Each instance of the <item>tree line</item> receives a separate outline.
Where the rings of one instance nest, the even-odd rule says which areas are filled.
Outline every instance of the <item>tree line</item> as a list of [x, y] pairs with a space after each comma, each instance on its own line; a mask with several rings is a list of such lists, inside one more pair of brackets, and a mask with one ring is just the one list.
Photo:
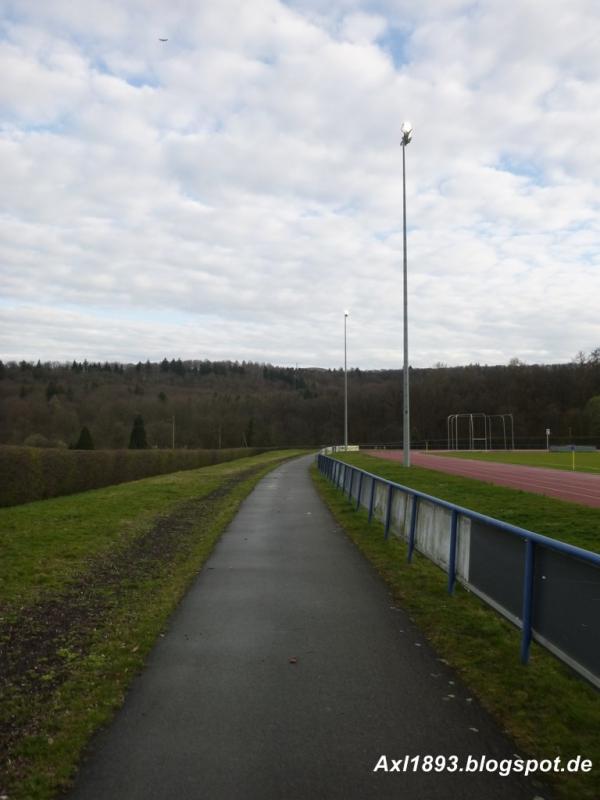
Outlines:
[[[149, 447], [206, 448], [320, 445], [339, 442], [343, 439], [344, 377], [342, 369], [292, 368], [249, 362], [167, 359], [126, 364], [111, 362], [0, 362], [0, 443], [63, 447], [92, 446], [99, 448], [125, 448], [140, 440]], [[545, 446], [545, 429], [551, 429], [553, 440], [600, 443], [600, 347], [588, 354], [580, 353], [570, 364], [526, 365], [514, 359], [507, 365], [450, 367], [440, 364], [433, 368], [411, 369], [411, 440], [418, 446], [446, 446], [447, 415], [461, 413], [513, 414], [517, 446]], [[402, 370], [349, 370], [349, 440], [364, 444], [393, 444], [402, 442]]]

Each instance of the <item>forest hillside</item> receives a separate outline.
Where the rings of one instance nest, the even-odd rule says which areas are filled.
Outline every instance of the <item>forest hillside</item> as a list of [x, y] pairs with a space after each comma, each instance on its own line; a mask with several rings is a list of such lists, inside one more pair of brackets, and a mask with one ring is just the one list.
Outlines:
[[[142, 416], [149, 447], [172, 447], [174, 434], [176, 447], [203, 448], [258, 446], [322, 445], [343, 440], [344, 375], [341, 369], [290, 368], [254, 363], [166, 360], [159, 363], [0, 363], [0, 444], [70, 447], [78, 441], [83, 427], [88, 428], [95, 448], [127, 448], [135, 416]], [[572, 363], [551, 365], [527, 365], [514, 360], [508, 365], [449, 367], [442, 365], [426, 369], [411, 369], [411, 434], [414, 446], [446, 446], [447, 416], [454, 413], [513, 414], [517, 447], [545, 446], [545, 428], [551, 428], [553, 441], [600, 444], [600, 348], [587, 355], [580, 353]], [[351, 370], [349, 374], [349, 437], [352, 443], [390, 444], [402, 442], [402, 370]]]

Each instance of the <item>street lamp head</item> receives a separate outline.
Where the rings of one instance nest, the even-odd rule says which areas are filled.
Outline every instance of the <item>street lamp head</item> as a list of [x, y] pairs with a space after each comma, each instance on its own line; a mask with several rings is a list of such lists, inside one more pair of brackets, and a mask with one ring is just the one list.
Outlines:
[[347, 317], [349, 316], [349, 311], [347, 310], [344, 311], [344, 316]]
[[408, 121], [404, 121], [401, 127], [402, 136], [402, 140], [401, 144], [404, 145], [408, 144], [412, 139], [413, 129], [411, 123]]

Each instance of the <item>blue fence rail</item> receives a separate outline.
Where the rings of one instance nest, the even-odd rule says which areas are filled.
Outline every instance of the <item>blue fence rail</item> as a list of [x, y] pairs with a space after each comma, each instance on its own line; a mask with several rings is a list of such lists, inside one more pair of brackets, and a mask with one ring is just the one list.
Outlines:
[[531, 640], [535, 639], [600, 689], [600, 555], [592, 552], [501, 521], [390, 481], [324, 454], [318, 454], [318, 470], [360, 507], [367, 508], [369, 523], [375, 517], [383, 522], [385, 538], [392, 531], [407, 541], [407, 560], [411, 562], [415, 548], [448, 572], [448, 593], [453, 594], [456, 579], [509, 619], [522, 630], [520, 656], [524, 664], [528, 663]]

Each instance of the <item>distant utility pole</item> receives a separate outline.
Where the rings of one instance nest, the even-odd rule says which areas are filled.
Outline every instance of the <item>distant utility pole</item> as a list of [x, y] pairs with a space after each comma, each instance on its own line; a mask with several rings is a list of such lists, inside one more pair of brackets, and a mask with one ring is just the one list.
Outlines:
[[172, 419], [172, 449], [175, 449], [175, 416], [173, 416]]

